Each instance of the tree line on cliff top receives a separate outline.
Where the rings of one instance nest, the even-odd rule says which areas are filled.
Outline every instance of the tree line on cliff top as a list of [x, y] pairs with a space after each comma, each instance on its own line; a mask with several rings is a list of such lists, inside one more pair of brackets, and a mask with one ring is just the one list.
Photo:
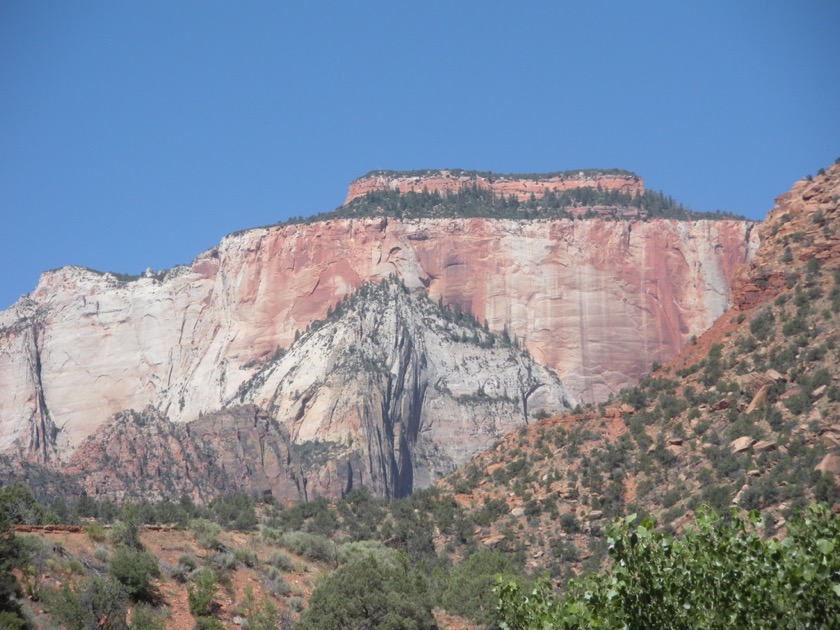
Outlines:
[[519, 200], [515, 195], [503, 196], [473, 185], [454, 192], [443, 193], [426, 191], [402, 193], [398, 190], [382, 190], [372, 191], [330, 212], [306, 217], [293, 217], [284, 224], [308, 223], [332, 219], [382, 216], [403, 219], [428, 218], [470, 218], [474, 217], [523, 220], [592, 218], [597, 217], [616, 220], [629, 218], [643, 220], [658, 218], [682, 220], [725, 219], [745, 220], [742, 216], [727, 212], [695, 212], [658, 191], [646, 191], [634, 194], [594, 187], [584, 187], [561, 191], [546, 191], [540, 198], [532, 194], [528, 200]]

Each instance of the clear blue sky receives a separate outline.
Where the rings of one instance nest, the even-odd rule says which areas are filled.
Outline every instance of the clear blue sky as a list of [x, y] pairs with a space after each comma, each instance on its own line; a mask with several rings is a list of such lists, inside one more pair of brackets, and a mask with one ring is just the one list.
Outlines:
[[792, 182], [840, 157], [840, 3], [836, 1], [656, 2], [597, 1], [301, 2], [210, 1], [76, 2], [2, 0], [0, 12], [0, 309], [34, 288], [40, 271], [69, 264], [133, 273], [185, 263], [231, 231], [331, 209], [342, 203], [347, 182], [369, 170], [455, 167], [514, 173], [597, 167], [623, 167], [696, 210], [725, 209], [760, 219]]

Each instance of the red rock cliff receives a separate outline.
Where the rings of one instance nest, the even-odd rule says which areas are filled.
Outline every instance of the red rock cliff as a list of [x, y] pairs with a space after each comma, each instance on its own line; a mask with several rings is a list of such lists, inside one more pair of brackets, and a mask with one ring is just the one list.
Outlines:
[[605, 190], [615, 190], [631, 194], [644, 192], [644, 183], [640, 177], [630, 174], [622, 174], [579, 172], [560, 173], [555, 175], [537, 177], [518, 177], [514, 175], [488, 175], [468, 172], [442, 170], [419, 175], [389, 172], [374, 172], [351, 182], [346, 199], [345, 204], [370, 192], [384, 190], [398, 190], [403, 193], [423, 191], [445, 193], [454, 192], [474, 186], [481, 189], [488, 189], [498, 195], [515, 196], [521, 201], [527, 200], [532, 194], [539, 199], [547, 190], [557, 192], [584, 187], [600, 187]]
[[653, 363], [673, 357], [692, 335], [702, 333], [728, 306], [731, 275], [755, 251], [758, 239], [752, 223], [730, 220], [685, 222], [673, 220], [632, 221], [560, 220], [530, 222], [483, 219], [423, 219], [407, 221], [379, 218], [339, 220], [257, 229], [226, 237], [218, 247], [199, 255], [191, 266], [172, 269], [165, 278], [143, 278], [126, 284], [110, 276], [71, 266], [44, 274], [34, 292], [0, 315], [0, 452], [26, 444], [32, 449], [44, 448], [54, 427], [60, 428], [57, 450], [66, 455], [116, 411], [153, 406], [175, 421], [188, 421], [223, 407], [278, 347], [289, 348], [296, 333], [363, 282], [399, 274], [410, 288], [427, 289], [433, 299], [460, 305], [498, 332], [505, 328], [520, 339], [538, 361], [556, 370], [573, 399], [598, 400], [637, 380]]

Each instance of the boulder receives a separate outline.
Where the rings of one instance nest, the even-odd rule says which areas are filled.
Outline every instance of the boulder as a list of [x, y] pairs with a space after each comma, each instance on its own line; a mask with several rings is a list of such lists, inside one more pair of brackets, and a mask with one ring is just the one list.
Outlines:
[[740, 453], [745, 451], [749, 449], [752, 445], [756, 443], [755, 439], [749, 436], [743, 436], [733, 440], [730, 444], [730, 446], [732, 453]]

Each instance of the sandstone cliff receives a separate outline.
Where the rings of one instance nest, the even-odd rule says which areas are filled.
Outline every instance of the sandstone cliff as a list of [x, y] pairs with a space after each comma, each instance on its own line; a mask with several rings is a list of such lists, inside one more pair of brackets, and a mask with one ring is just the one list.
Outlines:
[[397, 273], [409, 289], [420, 289], [487, 322], [491, 330], [517, 337], [537, 361], [556, 370], [572, 400], [598, 400], [634, 381], [656, 361], [668, 360], [692, 335], [701, 333], [727, 308], [732, 271], [750, 257], [758, 242], [751, 223], [739, 221], [524, 221], [480, 219], [420, 219], [408, 221], [381, 218], [331, 221], [257, 229], [226, 237], [219, 246], [198, 256], [191, 266], [129, 281], [74, 266], [45, 273], [34, 292], [0, 315], [0, 452], [23, 452], [40, 461], [66, 457], [114, 413], [151, 406], [173, 421], [187, 421], [224, 408], [279, 348], [288, 348], [299, 331], [365, 282]]
[[316, 495], [339, 496], [362, 484], [383, 496], [398, 497], [427, 486], [489, 446], [507, 432], [528, 423], [531, 417], [561, 412], [570, 408], [559, 378], [509, 342], [486, 331], [474, 319], [431, 302], [423, 290], [412, 293], [393, 276], [381, 283], [364, 285], [352, 298], [339, 303], [327, 322], [316, 322], [285, 352], [281, 351], [260, 364], [257, 372], [224, 403], [225, 409], [186, 423], [172, 423], [154, 408], [117, 414], [84, 439], [61, 471], [90, 495], [118, 499], [133, 495], [156, 499], [187, 494], [200, 503], [221, 492], [243, 491], [250, 494], [270, 492], [277, 499], [306, 499]]
[[539, 198], [548, 191], [558, 192], [579, 188], [597, 188], [631, 194], [644, 193], [644, 183], [640, 177], [623, 171], [576, 171], [530, 176], [498, 175], [453, 169], [410, 173], [387, 171], [375, 171], [351, 182], [345, 202], [346, 204], [371, 192], [383, 190], [398, 191], [402, 193], [426, 191], [432, 193], [450, 193], [473, 187], [490, 191], [497, 195], [513, 196], [522, 201], [534, 196]]

